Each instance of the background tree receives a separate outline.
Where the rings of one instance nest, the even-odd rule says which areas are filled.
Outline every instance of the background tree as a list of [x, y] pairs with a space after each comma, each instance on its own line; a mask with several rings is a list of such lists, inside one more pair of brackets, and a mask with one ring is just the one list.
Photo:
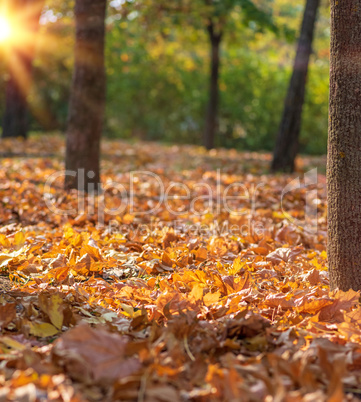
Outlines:
[[[210, 72], [209, 91], [209, 95], [205, 121], [203, 144], [208, 150], [214, 148], [215, 143], [215, 139], [218, 123], [219, 93], [220, 56], [220, 47], [224, 29], [222, 25], [221, 18], [218, 25], [211, 16], [208, 21], [207, 27], [210, 43]], [[211, 0], [206, 0], [207, 4], [211, 4]]]
[[5, 110], [3, 118], [3, 137], [21, 137], [26, 138], [28, 130], [28, 111], [27, 100], [32, 84], [32, 68], [36, 43], [36, 38], [39, 27], [39, 20], [45, 1], [46, 0], [12, 0], [7, 3], [7, 13], [12, 17], [14, 29], [17, 33], [16, 39], [12, 44], [10, 51], [8, 53], [8, 79], [6, 85]]
[[219, 92], [220, 64], [221, 57], [220, 53], [222, 40], [226, 26], [232, 11], [238, 5], [243, 15], [243, 22], [248, 23], [251, 21], [259, 24], [260, 29], [267, 27], [276, 31], [276, 27], [272, 21], [270, 10], [266, 10], [259, 8], [252, 0], [226, 0], [221, 2], [214, 0], [204, 0], [206, 5], [205, 11], [202, 15], [206, 22], [206, 27], [210, 43], [210, 70], [209, 93], [204, 132], [203, 145], [208, 149], [214, 149], [216, 133], [218, 128], [219, 102]]
[[317, 16], [320, 0], [307, 0], [306, 2], [299, 40], [295, 59], [293, 71], [286, 98], [282, 117], [274, 151], [273, 159], [271, 167], [271, 171], [278, 171], [293, 172], [295, 167], [295, 160], [298, 150], [301, 125], [302, 112], [305, 96], [305, 92], [308, 70], [310, 56], [312, 52], [312, 46]]
[[[65, 188], [70, 189], [74, 188], [87, 191], [92, 191], [91, 185], [96, 191], [100, 180], [100, 140], [102, 131], [105, 100], [105, 78], [104, 55], [105, 29], [106, 0], [76, 0], [75, 7], [76, 31], [75, 60], [68, 119], [66, 150], [66, 170], [76, 172], [76, 176], [67, 175], [65, 181]], [[83, 179], [78, 177], [84, 171], [84, 184]]]
[[[205, 115], [209, 92], [210, 43], [205, 20], [201, 15], [201, 9], [191, 2], [192, 13], [184, 13], [180, 10], [169, 13], [159, 11], [154, 0], [143, 0], [139, 5], [139, 10], [126, 5], [121, 0], [113, 0], [110, 4], [107, 16], [106, 64], [107, 70], [107, 102], [104, 135], [119, 138], [143, 139], [173, 143], [201, 144], [205, 123]], [[242, 7], [236, 5], [228, 15], [221, 43], [221, 65], [218, 84], [220, 98], [215, 146], [245, 150], [260, 150], [272, 151], [274, 147], [274, 127], [279, 126], [284, 100], [292, 70], [295, 37], [302, 19], [305, 1], [299, 0], [288, 2], [277, 0], [270, 2], [255, 0], [255, 4], [272, 8], [272, 19], [278, 27], [286, 26], [292, 35], [276, 35], [251, 19], [247, 22]], [[42, 14], [36, 54], [33, 64], [33, 83], [31, 93], [28, 97], [29, 115], [29, 129], [33, 132], [56, 130], [65, 131], [73, 66], [74, 33], [75, 29], [72, 1], [48, 0]], [[329, 9], [321, 6], [317, 24], [317, 33], [314, 40], [314, 49], [310, 64], [300, 138], [300, 153], [325, 154], [327, 139], [329, 48]], [[5, 80], [8, 76], [4, 64], [0, 62], [0, 126], [3, 122], [5, 99]], [[144, 21], [145, 6], [152, 1], [154, 17]], [[202, 16], [206, 14], [204, 1], [197, 0], [197, 4], [203, 8]], [[6, 53], [8, 43], [1, 43], [0, 52]]]
[[[107, 114], [105, 134], [115, 137], [136, 138], [159, 141], [200, 144], [205, 124], [205, 110], [208, 103], [209, 71], [209, 40], [205, 19], [200, 18], [200, 10], [194, 5], [187, 13], [177, 9], [172, 12], [157, 11], [157, 5], [151, 8], [149, 16], [144, 8], [147, 1], [140, 3], [138, 8], [124, 5], [119, 1], [118, 6], [109, 8], [107, 43]], [[274, 146], [274, 127], [279, 125], [284, 99], [292, 69], [295, 37], [301, 23], [305, 2], [301, 0], [286, 3], [282, 0], [275, 0], [272, 4], [272, 19], [282, 33], [276, 35], [250, 19], [247, 23], [241, 6], [235, 6], [228, 16], [221, 44], [221, 65], [218, 83], [220, 97], [215, 147], [273, 151]], [[329, 9], [323, 7], [319, 16], [314, 44], [314, 56], [310, 64], [309, 83], [305, 103], [300, 141], [300, 152], [325, 153], [327, 138], [329, 49]], [[136, 102], [137, 108], [132, 107]]]
[[221, 59], [221, 46], [223, 37], [233, 11], [241, 14], [242, 22], [245, 25], [252, 23], [256, 25], [259, 32], [266, 28], [276, 31], [277, 29], [272, 19], [272, 8], [258, 6], [255, 1], [249, 0], [225, 0], [221, 1], [213, 0], [198, 0], [190, 2], [186, 0], [176, 0], [172, 2], [168, 2], [163, 0], [155, 2], [150, 0], [145, 2], [129, 1], [125, 3], [130, 10], [137, 10], [146, 22], [151, 23], [157, 22], [157, 28], [161, 30], [160, 23], [169, 28], [170, 23], [174, 26], [184, 24], [203, 29], [207, 32], [210, 48], [209, 90], [203, 134], [203, 145], [208, 149], [214, 148], [216, 134], [218, 127], [219, 101], [219, 86]]
[[358, 0], [331, 0], [331, 52], [329, 134], [327, 179], [328, 183], [328, 257], [331, 288], [361, 290], [361, 243], [360, 239], [361, 223], [361, 80], [361, 10]]

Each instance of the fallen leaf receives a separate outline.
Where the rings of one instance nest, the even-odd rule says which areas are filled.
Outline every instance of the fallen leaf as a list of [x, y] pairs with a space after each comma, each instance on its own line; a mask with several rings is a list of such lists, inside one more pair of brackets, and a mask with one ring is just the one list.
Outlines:
[[137, 372], [140, 368], [141, 364], [137, 357], [127, 357], [127, 347], [129, 342], [127, 338], [98, 329], [94, 329], [86, 325], [80, 325], [75, 328], [70, 330], [64, 334], [56, 341], [53, 353], [55, 358], [66, 367], [68, 372], [75, 378], [89, 382], [94, 381], [103, 385], [108, 384]]

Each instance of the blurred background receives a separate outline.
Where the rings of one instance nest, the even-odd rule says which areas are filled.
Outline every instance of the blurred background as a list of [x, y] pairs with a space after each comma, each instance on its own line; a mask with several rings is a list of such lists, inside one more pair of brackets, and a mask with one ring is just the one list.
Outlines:
[[[106, 114], [103, 136], [133, 140], [137, 139], [173, 143], [201, 144], [209, 95], [210, 39], [206, 16], [206, 1], [183, 1], [165, 2], [153, 0], [113, 0], [108, 3], [106, 22], [106, 61], [107, 91]], [[219, 108], [215, 146], [243, 150], [273, 150], [277, 136], [292, 71], [305, 4], [304, 0], [280, 0], [238, 1], [225, 0], [212, 3], [213, 11], [221, 14], [214, 29], [222, 30], [219, 52]], [[32, 82], [26, 94], [29, 111], [29, 136], [36, 132], [50, 133], [63, 132], [66, 128], [74, 55], [74, 1], [49, 0], [42, 2], [38, 21], [32, 27], [37, 33], [36, 43], [26, 44], [26, 38], [16, 37], [16, 32], [12, 34], [12, 40], [1, 40], [0, 75], [0, 126], [4, 125], [6, 86], [12, 73], [7, 62], [20, 42], [22, 49], [34, 46], [28, 57], [32, 67]], [[327, 129], [329, 49], [329, 6], [326, 0], [320, 3], [310, 62], [305, 102], [303, 110], [299, 152], [311, 154], [322, 154], [326, 152]], [[13, 17], [0, 19], [0, 37], [6, 38], [6, 23]]]

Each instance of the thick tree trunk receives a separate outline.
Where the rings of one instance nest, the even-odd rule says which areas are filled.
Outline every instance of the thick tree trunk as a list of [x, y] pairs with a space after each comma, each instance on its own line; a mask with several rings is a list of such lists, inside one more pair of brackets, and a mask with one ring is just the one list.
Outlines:
[[361, 290], [361, 9], [359, 0], [331, 0], [331, 56], [330, 79], [330, 103], [327, 180], [328, 184], [328, 257], [331, 288], [339, 288], [345, 291], [351, 288], [355, 290]]
[[208, 29], [211, 47], [211, 53], [210, 78], [209, 97], [206, 115], [203, 144], [208, 150], [214, 148], [215, 142], [215, 137], [218, 125], [219, 88], [220, 55], [220, 46], [222, 37], [222, 33], [215, 33], [213, 22], [209, 24]]
[[32, 66], [35, 50], [36, 36], [39, 26], [39, 20], [45, 1], [46, 0], [12, 0], [9, 4], [9, 14], [15, 16], [16, 22], [21, 28], [23, 35], [21, 39], [21, 43], [13, 45], [10, 51], [10, 56], [8, 61], [8, 68], [9, 78], [6, 84], [6, 90], [5, 111], [3, 119], [3, 128], [2, 137], [21, 137], [26, 138], [28, 130], [28, 114], [27, 97], [32, 85]]
[[271, 170], [276, 171], [293, 172], [295, 167], [295, 160], [298, 150], [299, 137], [301, 126], [302, 111], [304, 102], [309, 61], [311, 53], [318, 7], [321, 0], [307, 0], [295, 59], [293, 71], [285, 102], [284, 109], [275, 147]]
[[97, 191], [100, 180], [100, 140], [102, 131], [105, 99], [105, 78], [104, 55], [105, 27], [106, 0], [76, 0], [75, 10], [76, 20], [76, 32], [75, 61], [67, 130], [66, 159], [66, 170], [73, 172], [67, 175], [65, 181], [65, 189], [73, 188], [87, 192]]

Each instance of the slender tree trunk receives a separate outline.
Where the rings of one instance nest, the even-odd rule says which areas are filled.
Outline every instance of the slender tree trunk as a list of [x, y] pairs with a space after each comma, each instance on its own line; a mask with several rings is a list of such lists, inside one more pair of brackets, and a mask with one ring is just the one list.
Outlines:
[[66, 151], [66, 170], [73, 172], [76, 176], [68, 174], [65, 180], [65, 188], [70, 189], [74, 188], [88, 192], [97, 191], [100, 180], [100, 140], [102, 131], [105, 101], [105, 78], [104, 55], [105, 27], [106, 0], [76, 0], [75, 10], [76, 22], [75, 62], [69, 110]]
[[281, 122], [275, 147], [271, 170], [278, 171], [293, 172], [295, 167], [295, 160], [298, 150], [299, 137], [301, 126], [302, 111], [304, 102], [309, 61], [312, 50], [312, 45], [315, 27], [320, 0], [307, 0], [295, 59], [293, 71], [286, 98]]
[[10, 15], [15, 16], [16, 23], [21, 29], [23, 36], [20, 43], [12, 46], [8, 61], [8, 68], [9, 78], [6, 84], [6, 90], [5, 111], [3, 119], [3, 128], [2, 137], [21, 137], [26, 138], [28, 131], [28, 114], [27, 97], [31, 89], [32, 83], [32, 65], [34, 57], [36, 37], [39, 27], [39, 20], [45, 1], [43, 0], [11, 0], [8, 11]]
[[351, 288], [355, 290], [361, 290], [361, 9], [359, 0], [331, 0], [331, 56], [330, 79], [330, 103], [327, 180], [328, 186], [328, 257], [331, 288], [339, 288], [345, 291]]
[[208, 150], [214, 148], [215, 143], [215, 139], [218, 123], [219, 92], [219, 82], [220, 60], [220, 46], [222, 37], [222, 33], [215, 33], [214, 24], [211, 22], [208, 27], [208, 31], [211, 45], [211, 53], [210, 57], [211, 59], [209, 97], [206, 115], [203, 144]]
[[5, 111], [3, 119], [3, 129], [2, 136], [3, 138], [12, 137], [18, 137], [27, 138], [28, 128], [28, 111], [26, 95], [14, 76], [14, 74], [10, 74], [8, 81], [6, 82], [5, 103]]

